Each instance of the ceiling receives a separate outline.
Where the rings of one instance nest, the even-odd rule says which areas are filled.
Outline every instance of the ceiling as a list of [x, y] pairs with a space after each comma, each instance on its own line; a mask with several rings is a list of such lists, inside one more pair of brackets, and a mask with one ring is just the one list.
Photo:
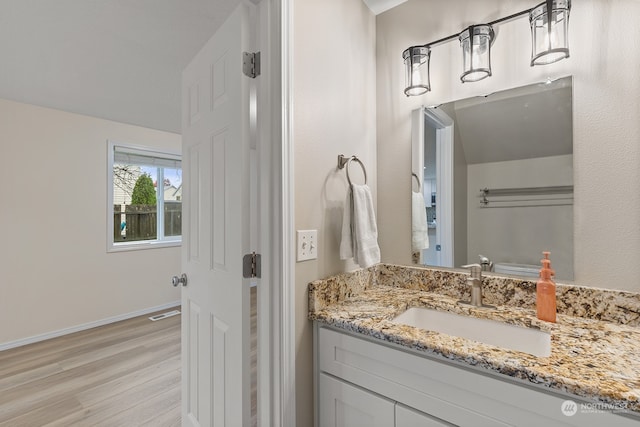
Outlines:
[[0, 0], [0, 98], [8, 99], [172, 132], [181, 133], [181, 71], [222, 23], [240, 1], [233, 0]]
[[476, 97], [454, 102], [446, 108], [453, 117], [463, 148], [467, 164], [486, 163], [573, 154], [572, 117], [572, 90], [570, 77], [551, 82], [531, 85], [495, 93], [484, 97]]
[[362, 0], [376, 16], [377, 15], [386, 11], [407, 1], [408, 0]]

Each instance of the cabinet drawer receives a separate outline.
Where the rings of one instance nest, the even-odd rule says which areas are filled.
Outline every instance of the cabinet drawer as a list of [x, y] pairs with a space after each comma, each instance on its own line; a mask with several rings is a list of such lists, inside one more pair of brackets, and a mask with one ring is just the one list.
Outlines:
[[319, 395], [320, 402], [319, 427], [387, 427], [394, 426], [394, 402], [325, 374], [320, 374], [319, 381], [320, 390]]

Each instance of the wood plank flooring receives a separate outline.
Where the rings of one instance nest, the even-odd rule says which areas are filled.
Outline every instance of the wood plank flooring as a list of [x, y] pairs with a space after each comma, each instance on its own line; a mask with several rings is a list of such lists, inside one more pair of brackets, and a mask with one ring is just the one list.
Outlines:
[[[181, 426], [180, 326], [181, 316], [175, 316], [155, 322], [147, 319], [152, 314], [1, 352], [0, 357], [0, 427], [77, 426], [154, 426]], [[252, 288], [252, 314], [251, 318], [252, 340], [252, 413], [254, 426], [256, 409], [255, 379], [256, 291]]]

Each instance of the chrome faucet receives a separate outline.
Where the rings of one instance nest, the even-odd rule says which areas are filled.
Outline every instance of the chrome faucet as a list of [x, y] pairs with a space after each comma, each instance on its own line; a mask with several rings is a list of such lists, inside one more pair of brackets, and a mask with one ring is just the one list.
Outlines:
[[497, 308], [494, 306], [483, 304], [482, 299], [482, 266], [479, 264], [472, 264], [468, 265], [464, 265], [461, 267], [470, 269], [470, 274], [467, 279], [467, 284], [471, 286], [471, 301], [465, 301], [461, 300], [457, 302], [460, 304], [469, 305], [476, 307], [489, 308]]
[[479, 256], [480, 260], [481, 268], [482, 271], [489, 271], [489, 272], [493, 271], [494, 263], [488, 258], [480, 254]]

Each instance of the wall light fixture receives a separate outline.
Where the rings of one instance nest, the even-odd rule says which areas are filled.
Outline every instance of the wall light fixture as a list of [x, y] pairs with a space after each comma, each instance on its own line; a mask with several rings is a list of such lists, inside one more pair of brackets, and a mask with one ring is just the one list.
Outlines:
[[430, 91], [430, 77], [429, 73], [430, 55], [431, 51], [429, 46], [414, 46], [407, 49], [403, 52], [403, 56], [407, 73], [406, 79], [408, 83], [404, 93], [408, 96], [418, 96]]
[[407, 96], [416, 96], [421, 95], [431, 90], [429, 71], [431, 48], [457, 38], [459, 39], [463, 55], [463, 71], [460, 77], [462, 82], [472, 82], [481, 80], [491, 75], [490, 49], [495, 37], [493, 26], [500, 23], [528, 14], [530, 23], [532, 38], [532, 47], [531, 66], [549, 64], [560, 60], [569, 57], [568, 38], [568, 24], [571, 0], [547, 0], [534, 7], [484, 24], [472, 25], [460, 33], [445, 37], [423, 45], [409, 47], [402, 53], [406, 70], [406, 86], [404, 92]]
[[483, 24], [479, 25], [472, 25], [462, 32], [459, 36], [460, 43], [463, 55], [463, 72], [460, 78], [462, 82], [472, 82], [481, 80], [491, 75], [490, 48], [494, 38], [494, 32], [491, 25]]
[[534, 8], [529, 12], [529, 16], [532, 36], [532, 54], [531, 65], [538, 65], [549, 64], [560, 60], [569, 57], [568, 38], [568, 23], [570, 7], [570, 0], [553, 0], [541, 4]]

